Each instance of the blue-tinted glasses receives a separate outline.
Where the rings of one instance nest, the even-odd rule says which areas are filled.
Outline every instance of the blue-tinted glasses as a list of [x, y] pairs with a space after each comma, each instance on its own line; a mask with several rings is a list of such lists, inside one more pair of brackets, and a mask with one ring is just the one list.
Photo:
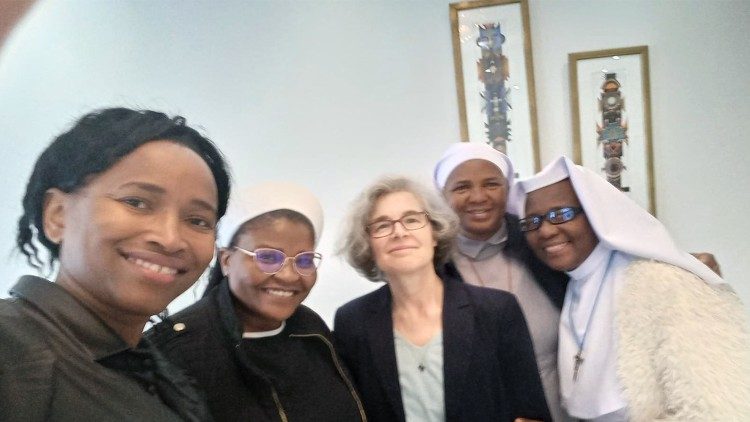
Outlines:
[[302, 252], [292, 257], [288, 257], [285, 253], [279, 250], [270, 248], [258, 248], [253, 251], [249, 251], [235, 246], [234, 249], [249, 256], [253, 257], [255, 263], [262, 272], [268, 274], [276, 274], [281, 270], [288, 260], [291, 260], [294, 270], [299, 274], [303, 276], [309, 276], [315, 274], [317, 269], [321, 262], [322, 258], [322, 254], [312, 251]]
[[542, 224], [544, 220], [546, 220], [555, 225], [564, 223], [569, 221], [585, 211], [580, 207], [562, 207], [549, 210], [548, 212], [543, 215], [535, 215], [529, 216], [519, 221], [521, 232], [527, 232], [537, 230]]

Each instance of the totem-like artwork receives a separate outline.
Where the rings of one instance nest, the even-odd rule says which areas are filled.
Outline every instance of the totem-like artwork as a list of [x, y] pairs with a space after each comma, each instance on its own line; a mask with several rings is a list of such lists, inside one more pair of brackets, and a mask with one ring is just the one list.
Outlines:
[[479, 34], [476, 41], [481, 51], [481, 56], [477, 61], [478, 78], [484, 85], [483, 90], [480, 94], [483, 104], [482, 109], [486, 119], [485, 123], [487, 143], [503, 153], [507, 153], [507, 142], [511, 140], [510, 122], [508, 118], [508, 110], [511, 106], [508, 102], [508, 93], [505, 82], [509, 79], [508, 59], [502, 52], [502, 45], [505, 41], [505, 36], [501, 33], [500, 23], [478, 24]]
[[602, 146], [602, 152], [605, 160], [602, 170], [611, 184], [624, 192], [628, 192], [630, 188], [622, 185], [622, 173], [626, 168], [623, 162], [623, 144], [628, 144], [627, 125], [623, 117], [624, 105], [624, 98], [620, 90], [621, 85], [616, 77], [616, 73], [606, 73], [598, 102], [599, 110], [602, 116], [601, 125], [597, 124], [598, 144]]

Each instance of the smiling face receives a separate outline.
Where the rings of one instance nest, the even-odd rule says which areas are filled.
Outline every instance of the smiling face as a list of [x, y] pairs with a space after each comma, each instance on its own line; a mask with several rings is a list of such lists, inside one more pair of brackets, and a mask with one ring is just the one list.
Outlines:
[[[292, 263], [289, 259], [277, 274], [267, 274], [261, 271], [255, 263], [254, 258], [234, 249], [226, 249], [221, 252], [220, 261], [224, 274], [228, 277], [230, 290], [239, 303], [237, 310], [246, 332], [268, 331], [278, 328], [282, 322], [290, 317], [309, 293], [316, 281], [317, 273], [307, 276], [300, 275], [293, 267]], [[282, 251], [290, 258], [300, 253], [314, 250], [314, 237], [309, 225], [286, 218], [276, 218], [267, 223], [248, 229], [238, 235], [234, 246], [250, 251], [260, 248], [270, 248]]]
[[[537, 230], [526, 232], [526, 239], [537, 257], [547, 265], [552, 268], [559, 271], [570, 271], [578, 267], [591, 253], [598, 243], [598, 239], [590, 225], [585, 213], [581, 213], [569, 221], [556, 226], [545, 220]], [[550, 210], [568, 206], [577, 207], [581, 206], [569, 179], [561, 181], [529, 193], [526, 200], [526, 216], [537, 215], [544, 215]]]
[[[387, 236], [379, 238], [370, 238], [369, 242], [376, 265], [385, 274], [388, 281], [401, 276], [433, 268], [434, 249], [437, 243], [433, 235], [432, 225], [428, 224], [420, 229], [412, 230], [406, 230], [401, 223], [395, 223], [393, 233]], [[424, 207], [414, 194], [402, 191], [387, 194], [378, 199], [369, 218], [368, 223], [386, 220], [397, 220], [410, 214], [424, 212]]]
[[217, 211], [217, 188], [210, 169], [200, 156], [188, 148], [169, 141], [152, 141], [141, 146], [102, 173], [95, 175], [81, 188], [70, 194], [53, 188], [47, 191], [44, 204], [44, 230], [48, 238], [60, 245], [60, 266], [57, 282], [107, 322], [140, 320], [144, 323], [152, 315], [161, 311], [175, 298], [197, 280], [213, 257]]
[[460, 219], [461, 231], [466, 237], [479, 240], [487, 240], [498, 231], [503, 224], [507, 197], [506, 180], [499, 168], [489, 161], [480, 159], [473, 159], [465, 162], [455, 168], [448, 177], [443, 192], [449, 204]]

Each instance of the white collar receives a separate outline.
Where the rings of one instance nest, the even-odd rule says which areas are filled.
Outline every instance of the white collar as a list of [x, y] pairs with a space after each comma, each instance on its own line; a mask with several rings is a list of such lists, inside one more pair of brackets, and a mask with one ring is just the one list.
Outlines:
[[603, 261], [609, 257], [611, 250], [599, 242], [586, 259], [576, 268], [570, 271], [566, 272], [572, 280], [583, 280], [589, 276], [603, 264]]
[[242, 338], [261, 338], [274, 336], [280, 334], [284, 329], [286, 325], [286, 321], [282, 321], [282, 322], [279, 328], [267, 331], [255, 332], [245, 332], [242, 334]]

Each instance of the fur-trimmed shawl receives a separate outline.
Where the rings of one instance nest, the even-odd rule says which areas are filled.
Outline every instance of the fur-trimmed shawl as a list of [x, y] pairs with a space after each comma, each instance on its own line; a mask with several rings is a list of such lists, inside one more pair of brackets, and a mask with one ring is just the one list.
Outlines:
[[618, 332], [618, 375], [628, 403], [629, 415], [631, 421], [672, 420], [676, 421], [697, 420], [750, 421], [750, 343], [748, 331], [747, 314], [736, 294], [725, 286], [708, 284], [685, 270], [660, 262], [635, 260], [626, 271], [625, 283], [618, 298], [616, 312], [616, 324]]

